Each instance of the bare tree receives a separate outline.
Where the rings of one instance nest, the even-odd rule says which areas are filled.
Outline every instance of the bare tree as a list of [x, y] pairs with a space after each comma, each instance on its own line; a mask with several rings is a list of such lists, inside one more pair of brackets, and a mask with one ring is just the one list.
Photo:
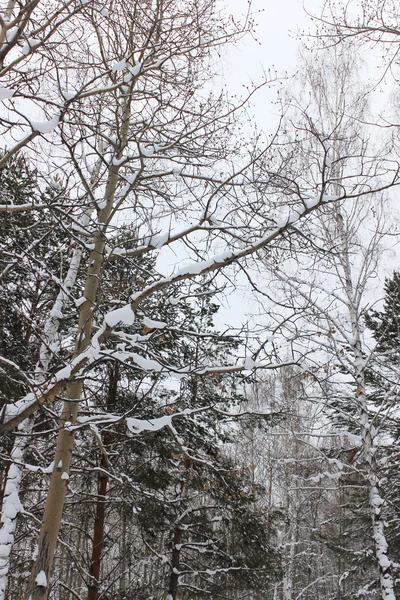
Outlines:
[[[323, 382], [322, 389], [330, 381], [332, 395], [329, 400], [352, 432], [359, 436], [360, 443], [357, 466], [365, 482], [368, 499], [375, 559], [382, 599], [394, 598], [394, 581], [385, 530], [384, 511], [384, 498], [380, 489], [379, 460], [380, 435], [388, 414], [394, 407], [388, 407], [385, 399], [380, 407], [373, 406], [369, 397], [368, 374], [374, 355], [374, 344], [364, 336], [363, 316], [371, 300], [370, 290], [377, 278], [379, 261], [384, 248], [385, 234], [390, 235], [390, 227], [385, 224], [383, 201], [366, 197], [363, 201], [336, 203], [321, 220], [314, 239], [323, 252], [315, 254], [312, 269], [308, 263], [306, 278], [300, 260], [295, 272], [288, 276], [281, 267], [276, 272], [281, 281], [295, 292], [291, 298], [297, 298], [310, 319], [306, 332], [302, 331], [302, 337], [312, 338], [326, 360], [313, 374]], [[307, 72], [316, 107], [316, 117], [309, 117], [316, 129], [325, 128], [320, 138], [324, 151], [323, 166], [330, 175], [332, 193], [340, 193], [344, 168], [357, 147], [359, 153], [365, 153], [365, 142], [356, 123], [361, 123], [365, 109], [358, 99], [357, 87], [351, 88], [356, 76], [351, 67], [352, 57], [344, 52], [346, 62], [335, 57], [335, 63], [323, 63], [324, 71], [308, 62]]]

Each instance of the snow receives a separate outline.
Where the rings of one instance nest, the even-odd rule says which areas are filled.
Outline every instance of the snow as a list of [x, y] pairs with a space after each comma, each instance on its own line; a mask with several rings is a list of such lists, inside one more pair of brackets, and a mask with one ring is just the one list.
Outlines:
[[321, 200], [323, 203], [327, 203], [337, 201], [340, 197], [341, 196], [333, 195], [323, 195]]
[[388, 568], [391, 566], [391, 562], [387, 556], [385, 555], [384, 555], [379, 558], [379, 563], [382, 568]]
[[17, 34], [18, 37], [20, 31], [18, 27], [13, 27], [6, 31], [6, 41], [9, 43], [11, 43], [14, 39]]
[[223, 263], [228, 260], [234, 256], [234, 251], [228, 250], [220, 254], [216, 255], [209, 259], [188, 265], [180, 269], [176, 272], [176, 276], [187, 275], [200, 274], [204, 270], [210, 267], [214, 264], [218, 264]]
[[285, 217], [282, 217], [276, 221], [276, 224], [279, 229], [285, 228], [288, 222], [288, 216]]
[[288, 217], [288, 223], [293, 223], [297, 221], [305, 211], [305, 208], [302, 206], [295, 208], [290, 213]]
[[147, 317], [143, 317], [143, 322], [145, 326], [151, 329], [162, 329], [166, 327], [167, 323], [159, 321], [153, 320]]
[[126, 67], [127, 62], [125, 58], [118, 62], [116, 62], [112, 65], [111, 70], [115, 72], [124, 70]]
[[57, 382], [69, 379], [69, 378], [71, 374], [71, 366], [67, 366], [57, 372], [55, 376]]
[[68, 473], [64, 471], [61, 476], [61, 479], [64, 480], [69, 480], [69, 475]]
[[246, 357], [243, 361], [243, 365], [244, 369], [248, 370], [252, 370], [254, 367], [256, 363], [255, 362], [251, 357]]
[[168, 240], [170, 236], [169, 232], [161, 234], [155, 235], [145, 239], [145, 243], [155, 248], [161, 248]]
[[102, 8], [100, 12], [102, 16], [106, 17], [106, 19], [109, 15], [109, 11], [106, 7]]
[[[3, 600], [5, 596], [5, 590], [7, 586], [7, 577], [9, 570], [10, 560], [10, 556], [14, 542], [14, 535], [17, 521], [16, 516], [23, 511], [23, 507], [19, 499], [19, 493], [22, 474], [22, 469], [17, 465], [22, 461], [28, 438], [27, 436], [18, 438], [15, 442], [14, 447], [11, 453], [11, 457], [15, 462], [10, 465], [5, 483], [1, 516], [0, 537], [0, 598]], [[27, 433], [31, 430], [32, 421], [24, 420], [18, 430]]]
[[22, 54], [24, 55], [28, 55], [31, 50], [32, 49], [41, 44], [41, 41], [33, 38], [31, 38], [24, 43], [21, 49]]
[[155, 149], [153, 145], [145, 145], [141, 144], [140, 147], [140, 151], [143, 156], [147, 157], [151, 157], [154, 155]]
[[83, 296], [79, 297], [81, 298], [75, 299], [75, 305], [76, 307], [80, 307], [85, 301], [86, 303], [86, 298]]
[[41, 133], [44, 134], [52, 132], [58, 125], [59, 123], [59, 115], [55, 115], [48, 121], [41, 122], [37, 122], [31, 121], [30, 124], [33, 130]]
[[0, 100], [8, 99], [14, 96], [15, 91], [13, 90], [0, 86]]
[[132, 76], [134, 76], [134, 77], [138, 75], [141, 69], [142, 65], [142, 63], [141, 62], [137, 62], [133, 67], [129, 68], [129, 70]]
[[36, 580], [37, 585], [41, 587], [47, 587], [47, 578], [45, 572], [42, 570], [41, 570], [36, 577], [35, 582]]
[[120, 322], [126, 325], [131, 325], [134, 323], [135, 317], [130, 304], [129, 304], [110, 312], [105, 315], [105, 320], [106, 324], [110, 327], [114, 327]]
[[113, 157], [112, 161], [112, 165], [116, 166], [120, 166], [123, 162], [127, 160], [127, 157], [123, 156], [122, 157], [118, 159], [117, 157]]
[[307, 209], [311, 209], [318, 205], [318, 204], [320, 201], [320, 197], [316, 196], [318, 197], [315, 197], [309, 198], [305, 200], [305, 204], [307, 208]]
[[160, 418], [145, 420], [141, 420], [133, 418], [127, 418], [126, 421], [128, 429], [133, 433], [139, 433], [143, 431], [157, 431], [167, 426], [172, 427], [172, 415], [166, 415]]
[[133, 173], [129, 175], [128, 175], [126, 179], [127, 179], [128, 183], [132, 185], [135, 181], [137, 177], [138, 173], [137, 171]]
[[163, 366], [155, 360], [147, 359], [138, 354], [134, 353], [129, 353], [129, 357], [134, 361], [136, 365], [146, 371], [152, 371], [159, 372], [163, 370]]

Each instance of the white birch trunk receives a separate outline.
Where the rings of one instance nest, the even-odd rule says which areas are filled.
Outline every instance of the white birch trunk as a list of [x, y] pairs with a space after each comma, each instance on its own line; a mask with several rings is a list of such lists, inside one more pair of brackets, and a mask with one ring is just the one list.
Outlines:
[[[18, 516], [23, 510], [19, 495], [23, 469], [21, 465], [25, 451], [28, 445], [29, 439], [29, 435], [25, 435], [18, 438], [11, 453], [10, 460], [12, 461], [7, 474], [1, 517], [0, 538], [0, 600], [5, 600], [10, 563], [11, 553], [13, 547]], [[31, 424], [30, 420], [26, 420], [21, 424], [20, 429], [23, 433], [28, 434], [31, 428]]]
[[295, 535], [293, 529], [290, 536], [290, 547], [289, 552], [287, 558], [285, 562], [285, 574], [283, 580], [283, 600], [292, 600], [293, 590], [293, 572], [294, 568], [295, 548]]
[[392, 564], [388, 556], [388, 546], [385, 533], [384, 523], [381, 513], [384, 501], [379, 492], [379, 479], [377, 475], [376, 452], [375, 440], [376, 434], [375, 429], [369, 418], [366, 388], [365, 360], [363, 354], [360, 326], [361, 318], [357, 297], [361, 297], [361, 291], [354, 289], [351, 267], [349, 258], [348, 237], [343, 227], [343, 220], [337, 208], [337, 223], [342, 244], [346, 294], [348, 298], [348, 310], [351, 323], [352, 339], [351, 347], [354, 360], [355, 371], [354, 376], [357, 386], [356, 391], [361, 431], [363, 457], [366, 473], [365, 472], [368, 488], [368, 496], [375, 555], [378, 567], [381, 593], [382, 600], [396, 600], [394, 589], [394, 582], [391, 570]]

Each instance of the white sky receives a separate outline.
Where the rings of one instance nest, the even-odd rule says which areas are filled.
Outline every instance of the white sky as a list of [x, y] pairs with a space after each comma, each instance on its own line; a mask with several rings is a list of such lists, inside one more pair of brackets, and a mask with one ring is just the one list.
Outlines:
[[[275, 70], [279, 76], [292, 75], [296, 69], [298, 50], [300, 46], [300, 33], [310, 31], [311, 21], [305, 10], [312, 14], [319, 14], [323, 0], [257, 0], [253, 0], [252, 9], [255, 16], [256, 30], [256, 40], [249, 36], [241, 41], [236, 47], [231, 47], [227, 54], [228, 70], [226, 74], [226, 82], [229, 89], [239, 93], [243, 84], [256, 83], [262, 81], [263, 71]], [[276, 120], [273, 115], [277, 115], [278, 109], [272, 104], [276, 97], [276, 87], [268, 91], [265, 87], [254, 100], [254, 113], [258, 128], [271, 133]], [[227, 10], [237, 17], [245, 13], [248, 5], [247, 0], [226, 0]]]
[[[295, 72], [300, 41], [299, 31], [308, 31], [311, 21], [304, 8], [302, 0], [252, 0], [252, 10], [257, 24], [255, 38], [249, 35], [234, 46], [227, 48], [225, 56], [221, 62], [221, 72], [219, 83], [226, 85], [230, 93], [239, 95], [243, 93], [243, 85], [256, 84], [263, 80], [263, 73], [269, 69], [276, 71], [279, 76], [284, 77], [287, 72], [289, 76]], [[252, 294], [247, 291], [249, 286], [245, 277], [239, 276], [235, 282], [239, 289], [227, 299], [225, 306], [221, 308], [216, 320], [222, 328], [225, 323], [238, 328], [251, 314], [258, 311], [259, 307], [252, 303]], [[277, 84], [263, 89], [252, 99], [252, 112], [257, 129], [269, 134], [274, 132], [280, 112], [274, 102], [277, 97]], [[176, 250], [179, 252], [180, 258], [184, 262], [184, 248], [163, 251], [157, 264], [161, 272], [168, 275], [177, 263]], [[247, 13], [248, 0], [225, 0], [226, 10], [238, 18]], [[321, 0], [307, 0], [305, 6], [309, 13], [319, 14], [321, 4]]]

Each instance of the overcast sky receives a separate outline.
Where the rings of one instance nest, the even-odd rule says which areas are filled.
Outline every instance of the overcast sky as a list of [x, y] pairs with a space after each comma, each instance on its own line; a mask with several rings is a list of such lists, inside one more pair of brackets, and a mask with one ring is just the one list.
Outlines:
[[[312, 22], [306, 11], [318, 15], [321, 10], [322, 0], [265, 0], [253, 0], [252, 5], [252, 10], [255, 16], [256, 28], [256, 40], [249, 36], [245, 38], [235, 47], [230, 47], [227, 55], [228, 69], [225, 77], [229, 88], [239, 93], [241, 85], [246, 84], [252, 81], [256, 83], [262, 81], [263, 73], [270, 68], [275, 69], [279, 76], [291, 75], [296, 69], [299, 48], [301, 43], [300, 33], [309, 31]], [[258, 128], [267, 132], [273, 128], [274, 122], [273, 113], [278, 111], [274, 108], [273, 101], [277, 94], [273, 87], [269, 92], [266, 88], [254, 98], [254, 111]], [[247, 0], [226, 0], [227, 10], [238, 17], [246, 12], [248, 5]]]
[[[232, 94], [241, 94], [243, 84], [260, 83], [263, 79], [263, 73], [270, 68], [275, 70], [282, 78], [286, 73], [290, 76], [296, 69], [300, 39], [299, 31], [308, 31], [311, 21], [305, 11], [302, 0], [253, 0], [252, 9], [257, 25], [255, 38], [248, 36], [242, 39], [236, 46], [227, 48], [225, 57], [221, 60], [220, 79], [219, 83], [224, 83]], [[238, 328], [257, 308], [252, 302], [252, 295], [249, 296], [248, 281], [238, 274], [235, 283], [238, 289], [224, 303], [217, 320], [221, 327], [225, 323]], [[277, 86], [272, 86], [271, 89], [264, 88], [254, 97], [252, 110], [257, 128], [268, 134], [274, 132], [280, 111], [275, 105]], [[165, 249], [161, 254], [157, 263], [158, 268], [166, 275], [177, 266], [177, 255], [181, 261], [185, 262], [185, 249], [177, 244], [172, 250]], [[225, 0], [227, 11], [232, 13], [237, 18], [247, 13], [248, 0]], [[305, 6], [309, 12], [316, 14], [320, 11], [321, 0], [306, 0]], [[214, 85], [219, 86], [217, 80]]]

